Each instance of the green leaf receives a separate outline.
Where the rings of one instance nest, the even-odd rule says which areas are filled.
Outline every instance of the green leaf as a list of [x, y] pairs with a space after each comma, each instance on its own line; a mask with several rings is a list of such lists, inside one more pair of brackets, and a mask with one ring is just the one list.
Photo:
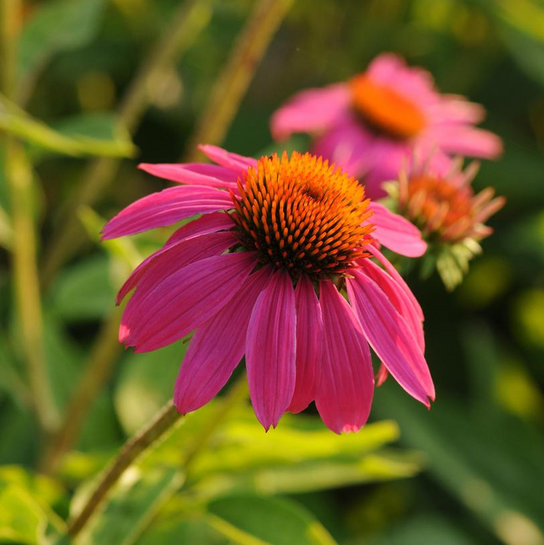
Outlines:
[[21, 76], [28, 76], [29, 73], [40, 69], [58, 52], [77, 48], [83, 46], [93, 38], [97, 31], [103, 9], [105, 4], [105, 0], [50, 0], [41, 4], [35, 11], [28, 23], [24, 26], [19, 47], [19, 55], [18, 64]]
[[85, 260], [66, 270], [57, 278], [48, 295], [47, 305], [56, 316], [67, 321], [92, 320], [100, 319], [109, 314], [114, 307], [115, 299], [115, 291], [111, 281], [109, 260], [104, 255], [98, 255]]
[[135, 146], [130, 142], [126, 133], [120, 130], [115, 140], [104, 140], [87, 136], [83, 134], [77, 134], [69, 136], [56, 131], [46, 124], [32, 117], [2, 96], [0, 96], [0, 129], [23, 139], [30, 143], [50, 151], [71, 156], [83, 156], [87, 155], [96, 156], [121, 157], [129, 157], [135, 154]]
[[82, 545], [130, 545], [135, 542], [138, 537], [161, 507], [179, 488], [183, 481], [182, 474], [175, 468], [158, 467], [144, 471], [133, 465], [123, 475], [101, 512], [92, 521], [80, 535], [77, 542]]
[[186, 344], [182, 342], [178, 342], [156, 351], [142, 354], [131, 354], [125, 359], [114, 396], [114, 403], [120, 421], [128, 435], [134, 433], [150, 420], [153, 416], [173, 395], [174, 383], [184, 356]]
[[210, 524], [236, 544], [244, 545], [334, 545], [335, 541], [321, 524], [307, 511], [292, 501], [276, 498], [265, 498], [253, 495], [232, 496], [211, 502], [208, 506], [208, 511], [211, 515]]
[[45, 514], [41, 508], [28, 493], [14, 485], [6, 487], [0, 491], [0, 505], [3, 507], [0, 510], [0, 540], [5, 542], [12, 543], [38, 544], [40, 541], [41, 530], [46, 522], [46, 518]]

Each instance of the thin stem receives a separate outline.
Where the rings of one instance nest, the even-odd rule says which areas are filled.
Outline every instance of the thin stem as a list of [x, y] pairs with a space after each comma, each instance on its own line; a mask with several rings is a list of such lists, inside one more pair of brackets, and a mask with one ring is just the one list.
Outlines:
[[118, 339], [118, 331], [121, 312], [121, 308], [116, 308], [104, 322], [80, 377], [65, 411], [65, 418], [58, 431], [52, 438], [41, 465], [42, 473], [49, 474], [55, 471], [64, 454], [77, 444], [86, 416], [92, 407], [95, 400], [108, 380], [122, 349]]
[[245, 27], [240, 35], [222, 72], [216, 81], [207, 104], [203, 110], [203, 115], [198, 123], [194, 133], [189, 142], [187, 155], [185, 161], [192, 162], [200, 157], [196, 146], [200, 143], [213, 144], [220, 144], [223, 140], [240, 105], [260, 61], [267, 50], [271, 40], [291, 5], [293, 0], [259, 0], [256, 5]]
[[[27, 371], [32, 400], [39, 423], [46, 433], [51, 433], [58, 421], [58, 415], [54, 402], [45, 365], [41, 301], [36, 257], [37, 253], [37, 242], [34, 222], [33, 197], [33, 173], [22, 144], [10, 137], [6, 137], [4, 141], [5, 145], [4, 167], [10, 194], [12, 233], [12, 268], [16, 311], [20, 328], [21, 350], [27, 365]], [[8, 99], [12, 96], [16, 85], [16, 60], [21, 21], [22, 5], [21, 0], [3, 0], [1, 7], [0, 37], [1, 51], [0, 63], [2, 91]]]
[[[111, 465], [107, 468], [92, 494], [80, 512], [68, 525], [68, 533], [73, 539], [81, 532], [126, 469], [148, 448], [157, 440], [181, 418], [171, 401], [158, 414], [151, 423], [127, 442]], [[220, 424], [224, 421], [241, 399], [245, 399], [247, 395], [247, 380], [243, 374], [232, 387], [217, 408], [202, 431], [195, 439], [184, 458], [180, 468], [186, 471], [190, 467], [201, 451], [207, 444]]]
[[[193, 42], [210, 18], [210, 0], [186, 0], [175, 13], [170, 24], [142, 64], [119, 107], [118, 122], [133, 134], [150, 102], [154, 88], [159, 87], [164, 75], [180, 56]], [[94, 204], [111, 182], [119, 168], [120, 160], [109, 158], [101, 158], [92, 162], [86, 170], [75, 194], [63, 208], [59, 217], [58, 226], [46, 251], [42, 271], [42, 286], [48, 286], [61, 266], [76, 252], [84, 238], [84, 233], [77, 216], [77, 211], [80, 207]]]

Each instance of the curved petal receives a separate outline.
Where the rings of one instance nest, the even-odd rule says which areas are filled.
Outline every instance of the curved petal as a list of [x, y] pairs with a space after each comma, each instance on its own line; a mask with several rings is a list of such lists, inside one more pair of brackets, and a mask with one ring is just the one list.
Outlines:
[[198, 146], [198, 149], [210, 159], [219, 165], [237, 172], [244, 171], [251, 167], [256, 167], [257, 161], [256, 159], [229, 152], [217, 146], [204, 144]]
[[195, 163], [169, 164], [152, 164], [142, 163], [137, 167], [148, 173], [160, 178], [180, 183], [191, 185], [235, 189], [236, 185], [238, 174], [229, 169], [220, 166]]
[[191, 238], [187, 240], [181, 239], [175, 243], [169, 242], [162, 248], [148, 257], [134, 270], [118, 292], [116, 303], [119, 304], [133, 288], [139, 285], [138, 297], [143, 296], [143, 292], [151, 290], [165, 279], [176, 271], [195, 261], [223, 253], [227, 249], [234, 244], [237, 240], [233, 233], [212, 233], [195, 239]]
[[201, 407], [215, 397], [228, 380], [245, 353], [246, 332], [254, 305], [259, 295], [267, 286], [271, 275], [270, 268], [263, 268], [247, 278], [238, 294], [210, 320], [197, 329], [189, 345], [175, 385], [174, 400], [176, 407], [181, 414], [185, 414]]
[[142, 296], [137, 291], [127, 305], [121, 321], [125, 336], [124, 341], [126, 346], [136, 346], [136, 352], [152, 351], [167, 345], [181, 338], [211, 318], [229, 302], [236, 294], [256, 263], [256, 256], [248, 251], [211, 257], [192, 263], [173, 273]]
[[323, 323], [320, 305], [312, 283], [307, 276], [302, 275], [297, 284], [295, 295], [297, 320], [296, 339], [296, 381], [295, 390], [288, 411], [297, 413], [305, 409], [316, 396], [321, 371], [319, 363], [321, 358], [322, 348], [322, 339]]
[[335, 122], [338, 116], [344, 112], [349, 106], [350, 100], [350, 92], [347, 83], [328, 85], [322, 88], [306, 90], [296, 94], [275, 112], [271, 119], [271, 131], [275, 140], [283, 140], [289, 137], [293, 132], [317, 132], [325, 129]]
[[173, 233], [168, 240], [166, 244], [168, 245], [207, 234], [230, 229], [236, 224], [228, 213], [218, 212], [205, 215], [184, 225]]
[[320, 281], [320, 299], [323, 317], [323, 351], [321, 363], [322, 374], [316, 398], [316, 406], [325, 424], [336, 433], [358, 431], [367, 421], [371, 408], [374, 386], [374, 381], [370, 353], [359, 322], [352, 309], [331, 281]]
[[405, 319], [413, 334], [422, 353], [424, 353], [425, 347], [425, 342], [423, 329], [423, 325], [416, 310], [404, 291], [384, 270], [368, 259], [363, 259], [358, 262], [363, 266], [367, 275], [379, 286], [401, 316]]
[[372, 235], [379, 242], [396, 253], [410, 257], [418, 257], [424, 254], [427, 248], [426, 242], [422, 239], [420, 231], [411, 223], [402, 217], [390, 211], [380, 203], [372, 202], [369, 207], [374, 213], [369, 220], [376, 227]]
[[371, 346], [391, 374], [408, 393], [427, 406], [431, 406], [428, 398], [434, 399], [435, 394], [433, 382], [426, 362], [409, 328], [404, 319], [396, 310], [377, 284], [361, 270], [351, 270], [353, 277], [346, 280], [349, 299], [358, 315], [365, 336]]
[[272, 277], [266, 290], [261, 293], [254, 307], [247, 332], [246, 349], [246, 363], [250, 396], [257, 418], [266, 430], [275, 426], [288, 407], [294, 393], [296, 374], [295, 362], [296, 348], [296, 316], [294, 291], [289, 274], [280, 270]]
[[419, 303], [410, 289], [402, 277], [395, 268], [375, 246], [371, 244], [364, 247], [382, 264], [388, 273], [396, 282], [403, 291], [415, 310], [419, 320], [424, 321], [424, 315]]
[[438, 146], [444, 151], [451, 154], [488, 159], [495, 159], [503, 152], [503, 147], [502, 140], [496, 135], [486, 130], [480, 129], [465, 125], [444, 125], [435, 127], [429, 131], [429, 138], [435, 139]]
[[232, 198], [227, 192], [208, 187], [180, 186], [166, 189], [143, 198], [128, 206], [106, 224], [102, 233], [102, 239], [105, 240], [133, 234], [155, 228], [169, 225], [198, 214], [205, 214], [233, 208]]

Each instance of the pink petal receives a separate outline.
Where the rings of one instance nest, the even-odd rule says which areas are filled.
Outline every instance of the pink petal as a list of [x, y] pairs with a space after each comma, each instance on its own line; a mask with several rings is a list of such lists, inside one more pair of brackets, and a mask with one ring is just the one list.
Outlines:
[[429, 136], [435, 139], [439, 147], [447, 153], [487, 159], [495, 159], [502, 153], [503, 149], [502, 140], [496, 135], [488, 131], [470, 126], [458, 125], [444, 125], [434, 127]]
[[322, 336], [323, 324], [321, 310], [313, 285], [307, 276], [302, 275], [297, 284], [295, 293], [297, 320], [296, 341], [296, 382], [294, 395], [288, 408], [290, 412], [297, 413], [305, 409], [315, 397], [319, 383], [320, 373], [320, 362], [322, 350]]
[[229, 169], [220, 166], [195, 163], [173, 164], [151, 164], [141, 163], [139, 168], [157, 177], [180, 183], [192, 185], [235, 189], [236, 185], [238, 174]]
[[432, 107], [431, 113], [434, 125], [442, 123], [447, 124], [476, 124], [481, 122], [485, 116], [485, 110], [483, 106], [468, 101], [461, 96], [451, 95], [442, 95], [442, 100]]
[[246, 332], [254, 305], [261, 291], [266, 288], [272, 271], [268, 268], [263, 268], [247, 278], [238, 294], [210, 320], [197, 329], [189, 344], [175, 387], [174, 400], [179, 413], [185, 414], [201, 407], [215, 397], [228, 380], [245, 353]]
[[259, 296], [253, 310], [247, 332], [246, 349], [246, 363], [250, 395], [257, 418], [267, 431], [271, 426], [275, 427], [288, 407], [293, 396], [296, 377], [295, 357], [296, 337], [296, 323], [295, 294], [289, 274], [280, 270], [272, 277], [267, 288]]
[[219, 147], [212, 145], [199, 145], [198, 149], [214, 162], [224, 167], [238, 172], [245, 171], [250, 167], [256, 167], [257, 161], [256, 159], [239, 155], [234, 153], [229, 152]]
[[410, 257], [418, 257], [424, 254], [428, 246], [421, 237], [420, 231], [411, 223], [402, 217], [393, 213], [380, 203], [372, 202], [369, 206], [374, 212], [369, 221], [374, 224], [376, 228], [372, 235], [379, 242], [396, 253]]
[[242, 284], [256, 264], [256, 256], [248, 252], [242, 252], [210, 257], [190, 264], [175, 272], [139, 297], [138, 289], [127, 305], [122, 320], [123, 329], [128, 333], [125, 340], [125, 346], [135, 346], [137, 352], [151, 351], [167, 345], [185, 336], [191, 331], [213, 317], [220, 310], [237, 294]]
[[398, 313], [377, 284], [361, 270], [351, 270], [353, 277], [346, 281], [349, 298], [359, 317], [365, 337], [387, 369], [407, 392], [426, 406], [430, 406], [428, 397], [434, 399], [434, 387], [427, 364], [404, 318]]
[[349, 87], [343, 83], [331, 85], [318, 89], [305, 90], [295, 95], [274, 113], [271, 120], [271, 131], [275, 139], [283, 140], [289, 137], [294, 132], [317, 132], [325, 129], [335, 122], [338, 116], [349, 107], [350, 99]]
[[375, 264], [369, 259], [363, 259], [359, 261], [365, 269], [365, 272], [380, 288], [393, 305], [397, 311], [405, 320], [415, 338], [422, 353], [424, 353], [425, 347], [425, 342], [422, 323], [416, 310], [404, 290], [382, 269]]
[[370, 244], [365, 247], [384, 267], [391, 277], [395, 280], [398, 285], [404, 292], [406, 296], [411, 303], [420, 321], [424, 321], [424, 315], [419, 303], [402, 277], [395, 268], [375, 246]]
[[184, 225], [179, 229], [175, 231], [167, 241], [167, 245], [169, 245], [183, 240], [187, 240], [192, 238], [219, 231], [232, 229], [235, 225], [233, 220], [228, 213], [218, 212], [205, 215]]
[[386, 367], [381, 362], [378, 372], [376, 376], [376, 386], [381, 386], [386, 380], [389, 374], [389, 373]]
[[325, 424], [335, 433], [357, 431], [367, 422], [372, 402], [374, 382], [370, 353], [359, 322], [352, 309], [331, 281], [320, 281], [320, 299], [323, 318], [323, 351], [321, 363], [322, 373], [316, 400], [316, 406]]
[[227, 249], [234, 244], [237, 240], [233, 233], [214, 233], [203, 235], [197, 239], [191, 238], [187, 240], [181, 239], [175, 242], [170, 241], [162, 248], [145, 259], [132, 273], [119, 291], [117, 297], [117, 305], [121, 302], [132, 289], [139, 285], [138, 297], [143, 297], [144, 293], [150, 291], [169, 276], [178, 270], [195, 261], [223, 253]]
[[233, 204], [230, 196], [227, 192], [207, 187], [181, 186], [166, 189], [143, 198], [130, 205], [113, 218], [104, 226], [102, 239], [106, 240], [132, 234], [159, 227], [167, 226], [197, 214], [205, 214], [232, 208]]

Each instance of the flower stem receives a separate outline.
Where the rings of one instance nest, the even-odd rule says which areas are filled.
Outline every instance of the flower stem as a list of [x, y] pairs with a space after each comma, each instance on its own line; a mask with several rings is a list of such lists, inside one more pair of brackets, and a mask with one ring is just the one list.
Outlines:
[[188, 152], [184, 160], [191, 162], [201, 157], [196, 146], [201, 143], [212, 144], [220, 144], [223, 140], [240, 105], [260, 61], [266, 52], [271, 40], [291, 5], [293, 0], [259, 0], [238, 39], [223, 70], [217, 79], [211, 92], [208, 102], [203, 110], [203, 115], [198, 123], [194, 133], [189, 141]]
[[[145, 451], [168, 430], [178, 422], [181, 417], [171, 401], [155, 416], [149, 425], [139, 432], [124, 445], [119, 454], [111, 464], [104, 472], [99, 482], [79, 514], [68, 523], [68, 533], [72, 539], [77, 536], [84, 528], [92, 516], [101, 505], [109, 492], [117, 482], [125, 470]], [[217, 428], [237, 405], [240, 400], [247, 398], [247, 381], [244, 373], [230, 389], [227, 395], [223, 398], [205, 426], [189, 448], [183, 459], [180, 469], [187, 471], [201, 451], [205, 447]]]
[[[192, 44], [196, 37], [206, 25], [210, 17], [210, 0], [186, 0], [174, 14], [170, 24], [142, 64], [119, 107], [118, 114], [118, 124], [131, 133], [135, 131], [152, 97], [152, 90], [160, 85], [164, 75], [186, 49]], [[63, 208], [58, 219], [58, 226], [45, 253], [41, 277], [43, 286], [48, 286], [59, 269], [74, 252], [80, 247], [84, 234], [76, 213], [82, 207], [94, 204], [111, 182], [119, 168], [120, 160], [112, 158], [101, 158], [93, 161], [86, 170], [76, 192]]]
[[65, 418], [58, 431], [52, 438], [41, 463], [41, 471], [46, 474], [50, 474], [54, 472], [61, 461], [64, 454], [77, 444], [86, 416], [111, 374], [122, 348], [118, 340], [118, 333], [121, 309], [116, 307], [103, 324], [80, 377], [65, 411]]
[[[33, 173], [22, 144], [8, 135], [4, 140], [4, 166], [9, 190], [11, 210], [12, 244], [12, 265], [16, 312], [20, 329], [21, 350], [27, 365], [32, 400], [40, 426], [46, 433], [50, 433], [59, 421], [45, 366], [41, 301], [36, 257], [37, 253], [37, 240], [34, 222], [33, 197]], [[0, 37], [1, 53], [0, 63], [2, 91], [6, 97], [11, 98], [16, 85], [17, 50], [21, 21], [22, 4], [20, 0], [3, 0], [1, 7]]]

